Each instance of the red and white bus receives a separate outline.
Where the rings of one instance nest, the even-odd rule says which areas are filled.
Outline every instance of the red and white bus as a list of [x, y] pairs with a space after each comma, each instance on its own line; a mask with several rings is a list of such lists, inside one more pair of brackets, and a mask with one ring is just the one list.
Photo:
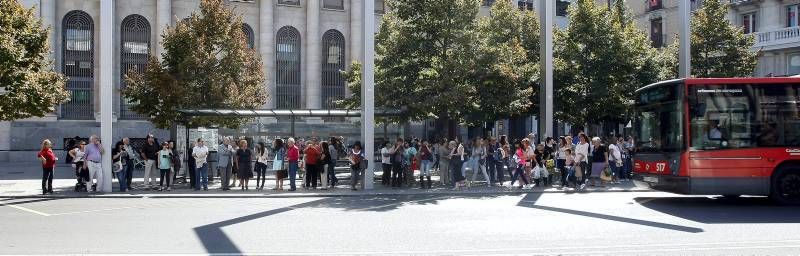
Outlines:
[[738, 196], [743, 195], [764, 195], [784, 204], [800, 204], [800, 78], [723, 78], [719, 79], [683, 79], [666, 81], [646, 86], [636, 91], [634, 129], [637, 151], [634, 162], [634, 177], [638, 184], [643, 182], [653, 189], [683, 194]]

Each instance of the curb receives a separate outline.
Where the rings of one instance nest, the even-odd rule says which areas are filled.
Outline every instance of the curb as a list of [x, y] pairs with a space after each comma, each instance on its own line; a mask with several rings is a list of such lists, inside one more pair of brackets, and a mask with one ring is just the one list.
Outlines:
[[0, 196], [0, 198], [7, 199], [29, 199], [34, 198], [38, 199], [43, 198], [63, 199], [84, 198], [119, 198], [123, 199], [146, 198], [252, 198], [351, 198], [364, 197], [387, 196], [462, 196], [471, 197], [503, 195], [542, 194], [574, 194], [607, 193], [655, 192], [657, 191], [646, 189], [622, 189], [620, 190], [564, 191], [560, 190], [542, 191], [489, 191], [485, 192], [475, 191], [454, 191], [432, 192], [406, 193], [399, 192], [389, 193], [384, 192], [370, 193], [354, 193], [340, 194], [318, 193], [292, 193], [270, 194], [255, 193], [249, 194], [161, 194], [157, 193], [137, 194], [94, 194], [58, 195], [31, 195], [9, 196]]

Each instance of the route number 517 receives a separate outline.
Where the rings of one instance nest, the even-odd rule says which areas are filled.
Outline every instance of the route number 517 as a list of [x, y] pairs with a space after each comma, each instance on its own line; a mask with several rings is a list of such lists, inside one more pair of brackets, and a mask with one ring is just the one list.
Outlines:
[[666, 167], [666, 163], [656, 163], [656, 171], [660, 173], [660, 172], [664, 172], [664, 171]]

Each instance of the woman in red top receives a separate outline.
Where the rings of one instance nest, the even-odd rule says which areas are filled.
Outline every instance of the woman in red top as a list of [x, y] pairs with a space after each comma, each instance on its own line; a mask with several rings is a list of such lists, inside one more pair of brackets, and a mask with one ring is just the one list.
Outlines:
[[290, 191], [296, 191], [296, 186], [295, 181], [298, 168], [299, 155], [299, 148], [295, 144], [294, 138], [289, 138], [287, 142], [288, 146], [287, 153], [286, 157], [289, 164], [288, 172], [290, 181]]
[[318, 163], [320, 159], [320, 150], [317, 148], [316, 139], [312, 139], [314, 140], [309, 141], [305, 150], [305, 166], [306, 170], [305, 181], [305, 188], [316, 189], [317, 185], [317, 181], [319, 177]]
[[42, 162], [43, 174], [42, 181], [42, 185], [43, 195], [46, 195], [48, 193], [53, 194], [52, 186], [53, 174], [55, 164], [58, 159], [54, 154], [52, 150], [52, 144], [49, 140], [45, 139], [42, 143], [42, 148], [36, 157]]

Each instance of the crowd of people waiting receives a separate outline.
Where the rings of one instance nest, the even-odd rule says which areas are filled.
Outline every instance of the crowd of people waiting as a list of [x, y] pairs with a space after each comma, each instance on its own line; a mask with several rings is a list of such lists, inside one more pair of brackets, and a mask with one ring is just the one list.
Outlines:
[[[541, 144], [536, 145], [532, 134], [525, 138], [511, 141], [505, 136], [501, 136], [498, 140], [492, 137], [484, 138], [475, 138], [466, 143], [456, 140], [441, 140], [435, 143], [425, 140], [413, 139], [409, 141], [399, 138], [392, 144], [384, 142], [380, 151], [383, 174], [382, 179], [383, 185], [394, 187], [410, 186], [414, 181], [414, 171], [419, 170], [419, 188], [431, 188], [432, 184], [431, 176], [434, 171], [438, 172], [442, 185], [457, 189], [462, 189], [476, 182], [479, 174], [483, 176], [486, 186], [513, 186], [517, 181], [519, 189], [538, 186], [545, 187], [556, 185], [561, 188], [585, 189], [586, 185], [593, 186], [603, 186], [629, 180], [632, 172], [632, 157], [635, 151], [635, 146], [632, 136], [625, 139], [620, 135], [608, 137], [605, 144], [600, 137], [590, 138], [582, 132], [575, 137], [565, 136], [556, 138], [546, 137]], [[470, 170], [472, 174], [471, 179], [466, 178]], [[503, 182], [508, 176], [508, 183]]]
[[[611, 136], [604, 141], [598, 137], [591, 138], [581, 131], [576, 137], [566, 136], [545, 139], [537, 145], [532, 134], [527, 137], [511, 141], [505, 136], [473, 139], [467, 142], [443, 139], [433, 143], [426, 140], [397, 138], [394, 143], [384, 142], [379, 150], [382, 185], [393, 188], [410, 187], [417, 181], [414, 177], [418, 171], [419, 189], [432, 189], [432, 175], [437, 172], [443, 186], [459, 190], [476, 184], [478, 174], [482, 175], [486, 186], [507, 186], [512, 189], [516, 182], [518, 189], [554, 186], [582, 190], [587, 186], [606, 186], [631, 179], [632, 157], [635, 152], [633, 137]], [[322, 189], [335, 188], [339, 182], [335, 169], [341, 157], [345, 159], [350, 171], [350, 188], [357, 191], [359, 179], [368, 164], [360, 141], [345, 147], [342, 138], [331, 137], [328, 141], [320, 141], [316, 138], [297, 141], [293, 138], [275, 140], [269, 145], [261, 141], [250, 147], [246, 138], [223, 137], [216, 146], [216, 176], [220, 178], [221, 190], [226, 191], [235, 188], [250, 190], [250, 179], [256, 178], [255, 190], [265, 190], [267, 173], [275, 173], [275, 184], [272, 190], [284, 190], [284, 179], [289, 179], [289, 192], [297, 189], [296, 180], [299, 173], [303, 172], [303, 189]], [[140, 148], [134, 148], [127, 137], [115, 144], [112, 151], [113, 173], [119, 182], [119, 191], [132, 190], [134, 159], [144, 163], [143, 185], [136, 189], [170, 191], [182, 167], [181, 155], [173, 140], [159, 143], [151, 133]], [[77, 180], [76, 191], [95, 192], [104, 178], [101, 163], [101, 155], [105, 153], [98, 137], [93, 135], [86, 141], [76, 139], [74, 147], [68, 148], [67, 159], [74, 169]], [[190, 145], [186, 171], [190, 179], [189, 186], [195, 190], [207, 190], [215, 171], [209, 169], [210, 150], [201, 137]], [[44, 140], [38, 158], [42, 161], [43, 171], [42, 188], [43, 194], [52, 193], [52, 177], [56, 159], [50, 140]], [[154, 174], [160, 174], [157, 185]], [[467, 179], [468, 171], [472, 172], [471, 179]]]

